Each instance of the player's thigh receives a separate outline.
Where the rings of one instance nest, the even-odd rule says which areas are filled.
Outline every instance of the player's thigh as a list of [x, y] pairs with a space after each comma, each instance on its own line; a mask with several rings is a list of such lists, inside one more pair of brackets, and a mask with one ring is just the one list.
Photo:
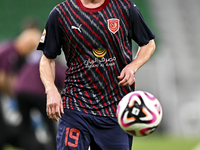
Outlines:
[[128, 135], [125, 133], [121, 134], [118, 134], [116, 137], [116, 135], [114, 136], [110, 136], [110, 138], [111, 140], [105, 142], [105, 144], [103, 146], [102, 150], [112, 150], [110, 149], [119, 150], [131, 150], [132, 144], [132, 137]]
[[[65, 120], [66, 118], [62, 116], [62, 117], [59, 121], [58, 130], [56, 139], [57, 145], [57, 149], [60, 150], [72, 150], [70, 149], [77, 150], [88, 150], [89, 145], [91, 140], [89, 132], [88, 132], [86, 127], [76, 120], [80, 120], [81, 119], [77, 116], [71, 117], [67, 115], [67, 120]], [[66, 115], [65, 113], [64, 116]]]
[[109, 124], [105, 129], [97, 129], [93, 132], [95, 132], [95, 136], [94, 139], [97, 144], [98, 145], [100, 146], [102, 150], [112, 150], [110, 149], [119, 150], [131, 150], [132, 142], [132, 136], [130, 136], [123, 131], [120, 127], [117, 122], [113, 124]]

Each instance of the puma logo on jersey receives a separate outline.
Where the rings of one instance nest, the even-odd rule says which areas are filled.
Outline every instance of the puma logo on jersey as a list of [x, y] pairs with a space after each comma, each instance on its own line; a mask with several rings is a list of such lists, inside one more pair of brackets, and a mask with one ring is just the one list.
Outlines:
[[80, 32], [81, 32], [81, 28], [80, 30], [82, 24], [80, 24], [79, 27], [73, 26], [71, 26], [71, 29], [75, 29], [79, 31]]

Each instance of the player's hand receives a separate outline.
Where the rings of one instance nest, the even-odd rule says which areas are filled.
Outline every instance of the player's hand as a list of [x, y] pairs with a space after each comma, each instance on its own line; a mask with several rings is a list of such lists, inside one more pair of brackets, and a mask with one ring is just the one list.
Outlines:
[[121, 81], [117, 84], [120, 86], [128, 86], [132, 85], [135, 81], [135, 77], [134, 72], [131, 66], [129, 65], [127, 65], [121, 72], [119, 77], [118, 75], [118, 79]]
[[62, 114], [64, 113], [63, 108], [61, 96], [58, 91], [57, 89], [53, 89], [55, 90], [51, 90], [47, 91], [47, 109], [46, 107], [47, 116], [54, 121], [58, 122], [58, 118], [61, 118], [61, 112]]

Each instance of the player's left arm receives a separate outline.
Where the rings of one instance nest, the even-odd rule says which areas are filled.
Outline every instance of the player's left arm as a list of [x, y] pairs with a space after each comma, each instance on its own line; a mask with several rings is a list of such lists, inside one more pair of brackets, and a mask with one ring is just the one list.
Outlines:
[[139, 68], [145, 64], [149, 59], [154, 52], [156, 47], [155, 41], [153, 39], [151, 40], [150, 40], [148, 44], [143, 46], [139, 47], [137, 54], [134, 60], [129, 64], [121, 71], [120, 76], [118, 76], [118, 79], [121, 81], [117, 84], [120, 86], [128, 86], [132, 85], [135, 81], [135, 74]]

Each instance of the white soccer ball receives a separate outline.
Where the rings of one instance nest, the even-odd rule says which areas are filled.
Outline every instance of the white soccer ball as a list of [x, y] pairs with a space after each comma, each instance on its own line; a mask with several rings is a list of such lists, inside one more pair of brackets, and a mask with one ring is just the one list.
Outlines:
[[122, 98], [117, 107], [117, 114], [118, 122], [121, 128], [127, 133], [131, 135], [138, 136], [144, 136], [148, 135], [152, 133], [156, 130], [160, 123], [162, 119], [162, 108], [160, 103], [156, 97], [155, 97], [151, 94], [147, 92], [141, 91], [135, 91], [129, 93]]

